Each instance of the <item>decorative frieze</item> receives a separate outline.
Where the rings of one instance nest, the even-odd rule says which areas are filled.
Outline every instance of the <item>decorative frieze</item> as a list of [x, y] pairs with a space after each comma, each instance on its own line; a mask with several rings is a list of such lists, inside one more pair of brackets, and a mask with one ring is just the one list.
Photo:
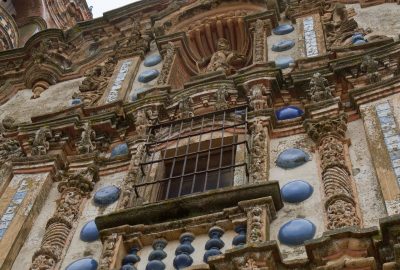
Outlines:
[[325, 202], [325, 207], [327, 215], [327, 227], [329, 230], [336, 229], [348, 226], [361, 226], [361, 221], [358, 212], [353, 189], [353, 185], [350, 170], [346, 162], [345, 143], [345, 134], [347, 127], [347, 117], [345, 113], [329, 118], [310, 120], [305, 121], [304, 126], [311, 138], [317, 143], [321, 161], [322, 179], [326, 201]]

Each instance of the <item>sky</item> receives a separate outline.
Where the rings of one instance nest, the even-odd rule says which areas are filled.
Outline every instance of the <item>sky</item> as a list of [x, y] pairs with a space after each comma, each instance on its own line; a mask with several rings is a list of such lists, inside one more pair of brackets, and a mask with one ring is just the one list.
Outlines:
[[87, 0], [88, 6], [92, 6], [93, 8], [92, 10], [94, 19], [95, 18], [100, 17], [102, 16], [104, 12], [115, 9], [122, 6], [138, 1], [139, 0]]

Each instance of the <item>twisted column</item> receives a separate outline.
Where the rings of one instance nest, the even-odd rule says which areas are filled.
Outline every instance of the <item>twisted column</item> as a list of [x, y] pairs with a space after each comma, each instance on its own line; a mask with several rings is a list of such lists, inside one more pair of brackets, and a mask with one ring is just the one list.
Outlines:
[[55, 267], [60, 260], [64, 249], [66, 247], [67, 241], [74, 223], [78, 218], [82, 202], [90, 193], [93, 190], [94, 184], [98, 179], [98, 168], [92, 165], [86, 169], [64, 175], [63, 180], [58, 187], [61, 196], [54, 214], [47, 222], [46, 229], [41, 245], [40, 249], [35, 252], [32, 259], [32, 264], [29, 270], [48, 270], [55, 269]]
[[345, 133], [347, 129], [347, 115], [343, 113], [337, 116], [321, 119], [305, 120], [304, 126], [309, 135], [317, 144], [321, 162], [322, 179], [325, 196], [325, 207], [328, 222], [327, 227], [329, 230], [336, 229], [348, 226], [359, 226], [361, 222], [357, 208], [355, 198], [350, 170], [346, 163], [345, 152]]

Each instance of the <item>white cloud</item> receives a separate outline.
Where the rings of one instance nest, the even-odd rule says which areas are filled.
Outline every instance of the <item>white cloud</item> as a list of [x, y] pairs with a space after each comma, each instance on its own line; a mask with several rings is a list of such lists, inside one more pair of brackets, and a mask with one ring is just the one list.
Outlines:
[[92, 6], [93, 17], [95, 18], [103, 16], [103, 13], [108, 12], [106, 11], [112, 10], [131, 3], [139, 1], [137, 0], [87, 0], [88, 6]]

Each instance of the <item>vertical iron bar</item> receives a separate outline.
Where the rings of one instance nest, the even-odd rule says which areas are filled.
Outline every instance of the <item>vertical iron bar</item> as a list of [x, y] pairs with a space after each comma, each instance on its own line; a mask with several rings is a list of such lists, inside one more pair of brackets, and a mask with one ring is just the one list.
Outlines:
[[224, 133], [225, 125], [226, 115], [226, 111], [224, 111], [223, 116], [223, 120], [221, 134], [221, 142], [220, 155], [218, 171], [217, 186], [218, 189], [220, 187], [221, 169], [223, 157], [224, 149]]
[[178, 153], [178, 148], [182, 131], [182, 129], [184, 121], [182, 119], [181, 123], [178, 138], [176, 140], [175, 155], [174, 153], [173, 163], [171, 169], [170, 175], [168, 181], [167, 191], [166, 194], [166, 198], [168, 198], [169, 194], [169, 192], [171, 184], [171, 178], [173, 174], [174, 169], [176, 160], [176, 157]]
[[206, 190], [208, 179], [208, 173], [210, 162], [211, 151], [212, 145], [212, 140], [214, 131], [215, 119], [215, 114], [216, 116], [215, 112], [213, 115], [213, 119], [211, 131], [210, 140], [208, 150], [207, 161], [207, 165], [205, 175], [205, 183], [203, 191], [205, 192]]
[[204, 122], [204, 116], [202, 117], [201, 128], [199, 138], [199, 140], [196, 155], [195, 167], [194, 171], [192, 184], [191, 189], [191, 193], [195, 192], [194, 191], [194, 190], [196, 179], [197, 174], [196, 174], [198, 166], [199, 158], [199, 152], [201, 149], [201, 141], [203, 132]]
[[[182, 196], [181, 195], [182, 187], [183, 183], [183, 179], [185, 172], [186, 165], [188, 154], [190, 142], [191, 134], [189, 134], [186, 147], [184, 161], [182, 168], [182, 170], [180, 180], [180, 184], [179, 188], [178, 197]], [[190, 131], [192, 131], [193, 126], [193, 122], [194, 118], [193, 117], [191, 118]]]

